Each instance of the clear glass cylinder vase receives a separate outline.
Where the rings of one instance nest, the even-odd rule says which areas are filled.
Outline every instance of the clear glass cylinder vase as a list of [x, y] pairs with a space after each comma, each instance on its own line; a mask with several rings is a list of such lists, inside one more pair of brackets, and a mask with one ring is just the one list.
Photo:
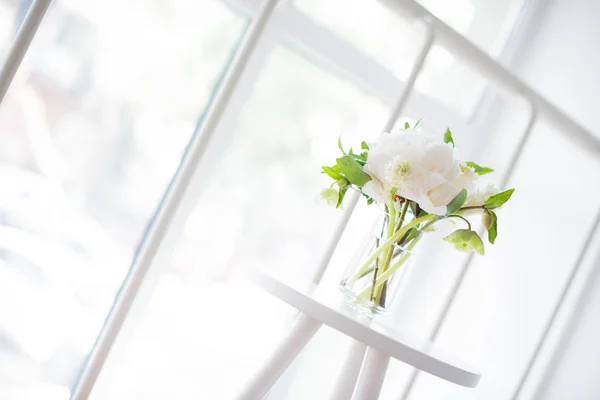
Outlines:
[[420, 235], [415, 236], [412, 240], [402, 244], [391, 242], [375, 233], [369, 233], [357, 249], [351, 261], [346, 269], [340, 282], [340, 289], [344, 296], [347, 305], [359, 314], [371, 317], [387, 312], [398, 296], [401, 289], [405, 285], [409, 267], [415, 257], [417, 245], [420, 240]]

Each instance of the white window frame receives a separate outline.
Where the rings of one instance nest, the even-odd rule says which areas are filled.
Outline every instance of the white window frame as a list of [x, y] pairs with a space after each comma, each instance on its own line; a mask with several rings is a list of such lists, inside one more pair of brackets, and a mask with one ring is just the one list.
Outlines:
[[[236, 119], [252, 92], [253, 84], [262, 70], [269, 54], [277, 44], [283, 40], [306, 52], [319, 63], [342, 73], [362, 89], [374, 93], [389, 104], [406, 85], [385, 68], [336, 35], [293, 8], [287, 1], [283, 0], [267, 25], [269, 18], [278, 1], [266, 0], [261, 8], [253, 0], [225, 0], [233, 7], [255, 20], [228, 75], [199, 132], [192, 140], [190, 149], [167, 192], [166, 200], [159, 211], [151, 229], [143, 244], [96, 345], [72, 398], [76, 400], [87, 398], [105, 364], [109, 351], [118, 356], [128, 341], [137, 315], [142, 313], [157, 281], [166, 271], [168, 260], [181, 235], [185, 221], [192, 210], [209, 175], [209, 168], [215, 156], [225, 149], [231, 141]], [[435, 32], [435, 40], [456, 55], [460, 56], [479, 72], [528, 101], [531, 107], [531, 117], [512, 160], [518, 160], [538, 115], [551, 120], [571, 139], [596, 156], [600, 153], [600, 141], [565, 114], [516, 78], [496, 61], [490, 58], [414, 1], [383, 0], [390, 9], [419, 20], [426, 19]], [[586, 289], [581, 285], [572, 293], [573, 283], [592, 271], [579, 271], [600, 223], [600, 213], [592, 225], [580, 254], [566, 282], [520, 382], [515, 389], [513, 398], [518, 398], [523, 387], [532, 384], [528, 379], [542, 350], [547, 346], [546, 340], [550, 335], [560, 315], [569, 320], [571, 313], [564, 310], [563, 305], [569, 297], [581, 297]], [[0, 104], [28, 47], [51, 0], [35, 0], [0, 73]], [[411, 102], [406, 112], [444, 120], [450, 125], [470, 130], [475, 124], [467, 125], [448, 109], [417, 92], [412, 92]], [[509, 65], [514, 62], [515, 46], [526, 33], [540, 7], [541, 0], [526, 1], [521, 14], [522, 19], [498, 60]], [[470, 266], [470, 258], [464, 265], [430, 338], [434, 340]], [[484, 93], [478, 115], [492, 112], [494, 97], [489, 90]], [[322, 265], [326, 265], [343, 229], [338, 229], [329, 249], [325, 254]], [[415, 372], [403, 395], [408, 396], [418, 372]], [[505, 184], [513, 171], [511, 167], [503, 179]], [[345, 217], [349, 219], [353, 207], [349, 207]]]
[[[195, 167], [190, 180], [182, 192], [179, 206], [171, 217], [163, 238], [158, 244], [155, 255], [148, 267], [148, 273], [140, 282], [138, 294], [132, 299], [128, 318], [124, 318], [117, 331], [123, 332], [113, 352], [119, 357], [127, 343], [135, 324], [135, 316], [142, 313], [160, 276], [165, 273], [169, 258], [182, 232], [185, 221], [191, 212], [209, 174], [206, 166], [211, 164], [210, 157], [228, 146], [235, 126], [235, 116], [239, 114], [245, 102], [251, 95], [252, 83], [256, 81], [270, 52], [282, 40], [288, 40], [323, 64], [346, 75], [353, 82], [365, 90], [374, 93], [389, 104], [402, 90], [405, 84], [388, 70], [336, 35], [293, 8], [288, 2], [283, 2], [278, 8], [257, 43], [239, 80], [235, 95], [222, 111], [222, 121], [212, 133], [218, 140], [207, 144], [206, 155]], [[575, 137], [593, 148], [598, 148], [598, 142], [586, 131], [532, 90], [528, 88], [501, 66], [475, 51], [470, 53], [465, 54], [479, 71], [484, 73], [502, 86], [527, 99], [531, 105], [531, 116], [518, 146], [513, 156], [513, 167], [521, 154], [540, 110], [564, 128], [580, 133]], [[442, 119], [451, 125], [464, 130], [473, 129], [448, 109], [418, 92], [412, 91], [411, 105], [405, 111], [429, 118]], [[469, 269], [472, 258], [468, 258], [463, 266], [429, 339], [435, 340], [440, 330]], [[441, 30], [449, 36], [441, 36], [438, 41], [460, 54], [470, 43], [438, 20]], [[328, 251], [321, 262], [323, 266], [327, 264], [356, 202], [355, 200], [345, 214]], [[252, 16], [256, 16], [259, 11], [255, 3], [246, 0], [230, 1], [230, 3]], [[539, 355], [537, 350], [533, 355], [519, 385], [515, 390], [514, 398], [518, 397]], [[419, 373], [415, 369], [402, 396], [408, 397]], [[419, 15], [420, 9], [418, 3], [410, 2], [413, 8], [407, 12]], [[72, 399], [83, 399], [86, 391], [77, 390]], [[553, 326], [555, 315], [563, 302], [559, 302], [548, 324]], [[506, 173], [503, 184], [507, 182], [514, 171], [512, 167]], [[548, 332], [540, 338], [538, 349], [543, 346]], [[487, 92], [484, 98], [491, 102], [494, 96]], [[579, 263], [573, 270], [572, 277], [578, 272]], [[109, 340], [116, 340], [116, 336], [103, 336]], [[570, 285], [568, 281], [564, 291], [568, 291]], [[492, 112], [489, 105], [484, 111]], [[407, 11], [399, 5], [401, 12]], [[101, 372], [97, 368], [96, 375]]]

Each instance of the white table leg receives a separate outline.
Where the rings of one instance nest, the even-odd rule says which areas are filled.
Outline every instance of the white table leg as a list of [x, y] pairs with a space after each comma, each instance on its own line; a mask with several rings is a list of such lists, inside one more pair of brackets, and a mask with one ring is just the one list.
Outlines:
[[367, 346], [361, 342], [353, 339], [347, 356], [331, 396], [329, 400], [347, 400], [351, 399], [361, 367]]
[[262, 366], [238, 397], [237, 400], [261, 400], [268, 392], [287, 368], [298, 355], [322, 325], [321, 322], [301, 313], [294, 322], [290, 331], [287, 335], [278, 345], [269, 358]]
[[378, 399], [385, 376], [386, 371], [389, 363], [389, 356], [374, 349], [369, 347], [366, 352], [358, 382], [352, 400], [374, 400]]

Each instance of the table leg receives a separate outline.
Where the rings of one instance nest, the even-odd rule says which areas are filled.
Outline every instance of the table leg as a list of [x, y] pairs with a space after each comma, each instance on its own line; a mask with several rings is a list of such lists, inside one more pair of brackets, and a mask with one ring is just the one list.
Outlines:
[[369, 347], [366, 352], [361, 371], [352, 400], [374, 400], [378, 399], [385, 376], [386, 371], [389, 363], [389, 356], [379, 351]]
[[352, 340], [348, 355], [347, 355], [341, 372], [338, 378], [330, 399], [331, 400], [347, 400], [351, 399], [356, 383], [367, 347], [365, 344], [356, 340]]
[[294, 322], [290, 331], [287, 335], [278, 345], [269, 358], [262, 366], [238, 397], [237, 400], [262, 400], [283, 373], [298, 355], [322, 325], [321, 322], [301, 313]]

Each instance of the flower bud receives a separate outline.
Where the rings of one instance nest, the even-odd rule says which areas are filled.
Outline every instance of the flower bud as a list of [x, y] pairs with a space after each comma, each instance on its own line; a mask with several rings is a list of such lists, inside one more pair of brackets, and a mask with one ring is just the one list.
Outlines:
[[483, 243], [481, 239], [476, 232], [471, 230], [465, 229], [460, 229], [453, 232], [449, 235], [442, 239], [453, 244], [456, 249], [463, 252], [467, 252], [474, 251], [480, 254], [480, 255], [484, 255], [484, 247]]
[[345, 178], [343, 178], [339, 180], [338, 179], [337, 184], [340, 189], [348, 185], [349, 183], [349, 181]]
[[481, 220], [483, 227], [487, 230], [489, 230], [491, 227], [493, 222], [492, 217], [488, 212], [484, 212], [482, 215]]
[[320, 198], [322, 202], [331, 207], [335, 207], [337, 205], [339, 197], [339, 193], [337, 190], [330, 188], [326, 189], [323, 189], [320, 194]]

